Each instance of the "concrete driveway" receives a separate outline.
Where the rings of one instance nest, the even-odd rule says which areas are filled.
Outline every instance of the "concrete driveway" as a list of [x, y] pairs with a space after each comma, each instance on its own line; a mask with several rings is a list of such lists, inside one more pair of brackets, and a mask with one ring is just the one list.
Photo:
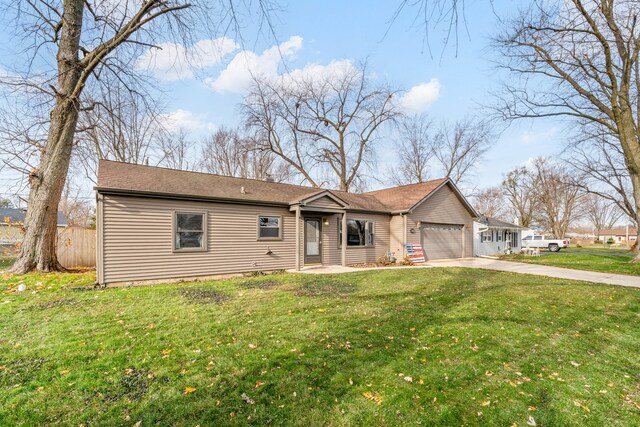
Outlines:
[[433, 267], [456, 267], [477, 268], [491, 270], [504, 271], [517, 273], [551, 277], [564, 279], [577, 280], [606, 284], [640, 288], [640, 276], [634, 276], [579, 270], [548, 266], [497, 260], [482, 258], [466, 258], [464, 259], [443, 260], [429, 261], [427, 264]]

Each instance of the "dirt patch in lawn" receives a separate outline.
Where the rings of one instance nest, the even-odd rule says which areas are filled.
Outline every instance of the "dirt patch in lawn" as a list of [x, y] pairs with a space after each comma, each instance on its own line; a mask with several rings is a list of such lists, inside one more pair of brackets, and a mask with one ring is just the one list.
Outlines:
[[261, 280], [250, 280], [244, 281], [239, 284], [242, 287], [252, 289], [272, 289], [282, 285], [282, 282], [276, 280], [268, 279], [263, 279]]
[[103, 398], [104, 402], [111, 402], [116, 401], [122, 398], [127, 398], [128, 400], [135, 401], [140, 400], [147, 392], [150, 384], [155, 377], [147, 370], [144, 369], [128, 368], [121, 374], [115, 391], [104, 393]]
[[297, 286], [293, 291], [296, 296], [303, 297], [320, 297], [324, 296], [343, 297], [356, 292], [360, 289], [354, 284], [337, 279], [326, 278], [328, 279], [317, 279], [305, 282]]
[[36, 307], [43, 310], [66, 306], [72, 306], [78, 304], [79, 302], [78, 300], [68, 298], [70, 299], [59, 299], [50, 301], [43, 303], [38, 304]]
[[12, 385], [19, 384], [31, 381], [37, 377], [47, 360], [40, 357], [25, 357], [15, 360], [6, 362], [0, 359], [0, 384], [5, 385]]
[[222, 304], [232, 299], [232, 296], [223, 292], [215, 290], [203, 288], [185, 288], [178, 291], [184, 299], [192, 303], [205, 304]]

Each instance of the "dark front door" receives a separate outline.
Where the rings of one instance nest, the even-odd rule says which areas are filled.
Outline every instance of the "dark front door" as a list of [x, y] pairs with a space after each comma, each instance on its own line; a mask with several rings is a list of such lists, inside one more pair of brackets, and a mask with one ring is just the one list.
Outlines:
[[321, 229], [322, 223], [320, 218], [306, 218], [304, 221], [304, 245], [305, 249], [304, 256], [304, 264], [322, 264], [322, 243], [321, 238], [322, 234]]

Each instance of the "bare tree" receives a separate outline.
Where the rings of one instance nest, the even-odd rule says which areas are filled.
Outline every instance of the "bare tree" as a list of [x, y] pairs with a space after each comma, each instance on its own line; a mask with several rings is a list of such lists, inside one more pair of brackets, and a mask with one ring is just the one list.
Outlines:
[[81, 186], [76, 185], [72, 179], [68, 179], [62, 194], [59, 209], [64, 215], [69, 225], [77, 225], [88, 228], [95, 214], [93, 206], [89, 199], [83, 196], [84, 192]]
[[150, 102], [145, 98], [145, 94], [132, 91], [124, 82], [113, 76], [103, 77], [103, 83], [94, 88], [86, 97], [93, 108], [81, 111], [79, 119], [79, 130], [76, 135], [77, 142], [74, 154], [79, 159], [79, 163], [85, 169], [87, 178], [94, 182], [97, 176], [97, 160], [106, 159], [129, 163], [141, 164], [147, 162], [157, 147], [162, 151], [161, 139], [170, 138], [163, 126], [160, 110], [161, 103], [157, 101]]
[[583, 209], [597, 236], [604, 229], [612, 229], [618, 221], [623, 217], [624, 213], [620, 210], [616, 204], [596, 194], [589, 194], [583, 198]]
[[333, 73], [320, 76], [313, 76], [302, 73], [289, 74], [275, 79], [257, 78], [243, 104], [243, 110], [247, 126], [262, 137], [261, 142], [263, 148], [274, 153], [287, 163], [312, 186], [319, 187], [324, 172], [329, 176], [330, 184], [344, 191], [352, 191], [357, 185], [369, 160], [373, 157], [372, 147], [383, 125], [396, 119], [401, 114], [392, 100], [395, 92], [387, 87], [379, 85], [373, 88], [365, 67], [358, 68], [348, 65]]
[[242, 135], [236, 130], [221, 128], [205, 140], [201, 148], [201, 161], [199, 165], [199, 169], [209, 173], [231, 176], [264, 180], [268, 179], [277, 182], [287, 181], [290, 177], [290, 166], [277, 157], [273, 152], [261, 149], [260, 144], [256, 138]]
[[578, 169], [583, 175], [585, 179], [579, 183], [583, 191], [593, 194], [616, 205], [618, 209], [630, 218], [636, 218], [636, 210], [629, 171], [624, 162], [624, 155], [618, 141], [606, 132], [585, 132], [588, 128], [583, 127], [576, 140], [568, 148], [565, 153], [566, 162], [573, 167]]
[[158, 163], [169, 168], [184, 170], [193, 170], [197, 169], [197, 162], [195, 158], [196, 143], [192, 140], [184, 129], [181, 128], [174, 132], [163, 132], [157, 139], [155, 148], [158, 150], [161, 157]]
[[533, 162], [533, 171], [535, 175], [536, 197], [538, 201], [539, 210], [537, 214], [538, 222], [556, 238], [564, 238], [569, 227], [580, 217], [579, 201], [582, 194], [577, 184], [579, 180], [568, 171], [563, 164], [543, 158], [536, 158]]
[[[28, 75], [34, 68], [29, 65], [38, 59], [45, 64], [56, 58], [50, 74], [38, 79], [23, 75], [18, 83], [16, 79], [3, 79], [8, 86], [22, 85], [30, 90], [39, 90], [48, 100], [46, 107], [51, 111], [40, 123], [41, 133], [46, 133], [46, 141], [32, 145], [37, 151], [34, 167], [28, 171], [30, 189], [24, 239], [20, 254], [11, 271], [15, 273], [23, 273], [35, 269], [45, 271], [61, 269], [56, 256], [56, 214], [71, 160], [80, 111], [96, 106], [81, 104], [85, 86], [99, 83], [102, 73], [111, 73], [117, 76], [133, 76], [133, 62], [142, 48], [146, 49], [159, 40], [179, 39], [188, 44], [196, 22], [203, 33], [213, 29], [214, 25], [225, 20], [219, 16], [235, 17], [235, 5], [233, 1], [222, 4], [199, 1], [188, 3], [177, 0], [158, 0], [109, 2], [82, 0], [49, 1], [7, 2], [7, 9], [16, 11], [18, 31], [26, 36], [22, 39], [33, 42], [23, 50], [33, 55], [25, 68]], [[264, 1], [259, 1], [261, 11], [269, 10]], [[24, 141], [26, 147], [31, 141]]]
[[[631, 183], [636, 222], [640, 213], [640, 120], [638, 116], [638, 97], [640, 86], [640, 35], [639, 31], [640, 3], [636, 1], [599, 0], [595, 1], [573, 0], [565, 2], [535, 1], [532, 7], [519, 15], [495, 41], [499, 50], [502, 67], [518, 77], [506, 79], [499, 109], [507, 119], [549, 117], [563, 117], [576, 120], [579, 125], [600, 127], [609, 133], [622, 154]], [[640, 263], [640, 254], [633, 260]]]
[[476, 193], [473, 197], [473, 205], [477, 212], [489, 217], [504, 218], [507, 216], [507, 212], [503, 190], [501, 187], [488, 187]]
[[390, 169], [389, 178], [395, 185], [402, 185], [423, 182], [429, 179], [429, 161], [432, 157], [433, 153], [433, 125], [431, 120], [425, 115], [419, 115], [407, 119], [402, 122], [400, 126], [399, 142], [397, 146], [397, 166]]
[[495, 138], [494, 132], [488, 122], [468, 118], [451, 125], [443, 123], [433, 141], [433, 148], [434, 158], [442, 169], [445, 176], [449, 177], [456, 184], [460, 184], [470, 177], [486, 152], [490, 149], [494, 142]]
[[518, 167], [508, 173], [502, 182], [501, 187], [504, 193], [507, 204], [510, 205], [518, 221], [518, 225], [527, 228], [532, 226], [539, 205], [536, 193], [536, 184], [535, 175], [527, 167]]

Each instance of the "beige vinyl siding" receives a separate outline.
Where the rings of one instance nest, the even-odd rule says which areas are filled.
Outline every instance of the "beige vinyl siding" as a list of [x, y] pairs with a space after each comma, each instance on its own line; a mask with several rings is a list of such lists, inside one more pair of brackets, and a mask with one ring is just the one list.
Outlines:
[[404, 233], [405, 235], [404, 226], [404, 220], [403, 216], [399, 215], [395, 215], [391, 217], [390, 224], [390, 249], [395, 255], [396, 259], [402, 259], [404, 256]]
[[[390, 234], [389, 233], [390, 215], [382, 214], [363, 214], [348, 212], [347, 219], [357, 219], [374, 221], [374, 247], [347, 247], [347, 264], [359, 264], [375, 262], [378, 258], [384, 256], [389, 249]], [[338, 224], [341, 220], [342, 214], [324, 214], [319, 213], [315, 214], [303, 214], [302, 221], [307, 217], [317, 217], [328, 220], [328, 226], [323, 220], [322, 229], [322, 265], [341, 265], [341, 250], [338, 239]], [[300, 252], [301, 260], [304, 260], [304, 223], [301, 222], [300, 231], [301, 229], [301, 247]]]
[[[444, 185], [408, 214], [407, 223], [407, 243], [421, 244], [421, 234], [418, 223], [453, 224], [464, 225], [464, 254], [467, 258], [473, 256], [473, 218], [462, 202], [448, 185]], [[414, 233], [409, 232], [414, 228]]]
[[306, 206], [313, 207], [333, 209], [343, 209], [343, 207], [334, 200], [326, 195], [306, 204]]
[[[356, 264], [371, 263], [376, 261], [380, 257], [384, 256], [389, 249], [390, 241], [390, 222], [391, 216], [382, 214], [369, 214], [353, 213], [349, 212], [346, 219], [354, 219], [374, 221], [374, 246], [367, 246], [361, 247], [347, 246], [347, 265]], [[337, 229], [335, 234], [336, 243], [335, 247], [337, 248]], [[336, 249], [339, 255], [341, 249]], [[336, 226], [337, 228], [337, 220], [335, 220]]]
[[[103, 260], [103, 281], [109, 283], [168, 278], [190, 277], [295, 267], [295, 216], [288, 208], [268, 207], [207, 202], [184, 201], [124, 196], [104, 195], [102, 204]], [[206, 214], [206, 228], [207, 250], [200, 252], [173, 252], [173, 239], [172, 224], [174, 211], [202, 212]], [[276, 215], [282, 217], [282, 240], [272, 241], [257, 241], [257, 219], [259, 215]], [[269, 248], [273, 254], [266, 253]]]

